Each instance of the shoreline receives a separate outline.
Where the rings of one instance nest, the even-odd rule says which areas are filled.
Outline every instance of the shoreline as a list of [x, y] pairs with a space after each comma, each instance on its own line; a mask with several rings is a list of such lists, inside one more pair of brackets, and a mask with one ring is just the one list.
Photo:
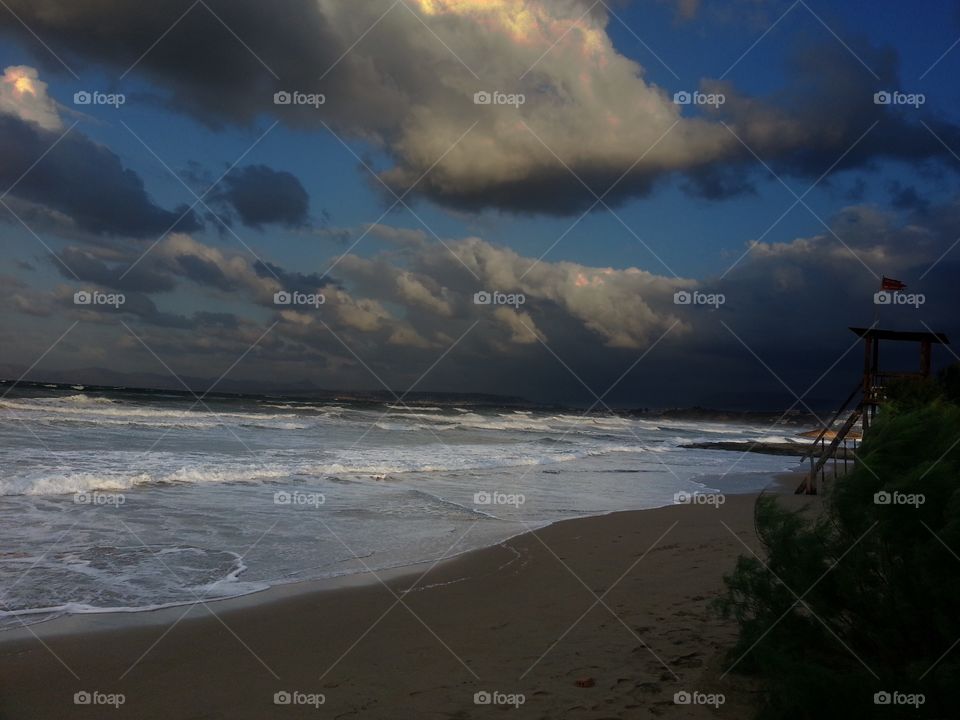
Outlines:
[[[346, 588], [379, 584], [384, 580], [392, 580], [415, 575], [423, 568], [450, 562], [463, 556], [493, 548], [525, 535], [559, 524], [625, 513], [654, 511], [677, 505], [673, 502], [646, 508], [607, 511], [579, 517], [558, 519], [539, 525], [527, 525], [514, 534], [485, 546], [462, 550], [436, 558], [413, 561], [394, 566], [345, 573], [341, 575], [297, 580], [287, 582], [265, 581], [267, 587], [238, 594], [199, 600], [178, 602], [157, 606], [92, 609], [80, 611], [49, 609], [50, 613], [62, 612], [49, 618], [29, 622], [29, 618], [46, 613], [47, 609], [32, 610], [17, 615], [26, 622], [0, 629], [0, 645], [38, 637], [43, 638], [94, 633], [165, 624], [178, 619], [186, 608], [205, 604], [226, 612], [274, 602], [311, 593], [330, 592]], [[791, 493], [794, 488], [788, 486], [790, 482], [798, 483], [796, 472], [785, 471], [767, 476], [770, 482], [762, 491], [725, 492], [732, 496], [758, 496], [760, 492]], [[707, 481], [721, 476], [707, 475], [696, 481], [705, 487], [709, 488]]]
[[[732, 643], [737, 629], [713, 616], [708, 608], [745, 544], [756, 548], [752, 512], [757, 494], [729, 495], [723, 505], [675, 505], [560, 521], [491, 546], [463, 553], [430, 566], [409, 566], [360, 581], [356, 575], [333, 586], [314, 580], [281, 588], [265, 602], [263, 593], [163, 611], [106, 614], [122, 625], [94, 627], [89, 613], [31, 626], [43, 642], [30, 635], [0, 642], [0, 670], [7, 681], [0, 697], [0, 718], [103, 717], [104, 708], [73, 705], [75, 692], [123, 693], [125, 711], [138, 718], [209, 718], [317, 717], [314, 706], [280, 708], [273, 704], [274, 692], [325, 695], [324, 713], [345, 717], [481, 717], [493, 709], [473, 704], [474, 692], [522, 693], [518, 717], [627, 717], [653, 709], [663, 717], [742, 717], [755, 701], [748, 682], [732, 674], [722, 679], [724, 649]], [[672, 704], [674, 691], [723, 691], [727, 701], [720, 709]], [[779, 473], [769, 488], [797, 506], [810, 500], [788, 494], [797, 476]], [[69, 634], [51, 630], [58, 620], [78, 623]]]

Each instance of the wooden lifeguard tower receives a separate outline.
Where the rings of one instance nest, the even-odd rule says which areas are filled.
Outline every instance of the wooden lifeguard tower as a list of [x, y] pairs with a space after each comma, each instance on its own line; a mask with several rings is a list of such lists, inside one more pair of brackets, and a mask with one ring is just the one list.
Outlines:
[[[864, 341], [864, 370], [862, 379], [844, 403], [820, 432], [810, 449], [801, 459], [810, 461], [810, 471], [804, 481], [797, 489], [797, 494], [816, 494], [824, 479], [824, 467], [831, 458], [836, 458], [838, 448], [843, 444], [845, 458], [847, 440], [853, 438], [855, 452], [857, 442], [853, 428], [860, 421], [863, 436], [867, 433], [880, 407], [886, 399], [886, 389], [891, 381], [907, 378], [925, 378], [930, 375], [932, 346], [936, 344], [946, 345], [950, 342], [945, 334], [933, 332], [883, 330], [875, 327], [866, 328], [850, 327], [851, 331]], [[893, 371], [880, 369], [880, 341], [911, 342], [919, 344], [919, 371]], [[859, 401], [839, 429], [833, 431], [832, 426], [859, 396]]]

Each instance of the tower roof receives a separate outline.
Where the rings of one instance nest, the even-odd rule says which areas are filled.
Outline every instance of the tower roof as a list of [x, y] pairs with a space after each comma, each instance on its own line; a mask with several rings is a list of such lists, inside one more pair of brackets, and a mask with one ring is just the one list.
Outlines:
[[849, 329], [860, 337], [884, 340], [915, 342], [928, 342], [938, 344], [948, 345], [949, 341], [946, 335], [947, 334], [927, 331], [901, 331], [887, 330], [876, 328], [864, 328], [850, 327]]

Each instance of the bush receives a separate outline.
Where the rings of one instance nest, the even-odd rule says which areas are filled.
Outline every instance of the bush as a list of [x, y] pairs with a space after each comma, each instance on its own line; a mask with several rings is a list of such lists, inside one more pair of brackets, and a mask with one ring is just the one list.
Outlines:
[[[960, 621], [960, 408], [955, 370], [939, 380], [895, 386], [861, 447], [857, 469], [831, 486], [823, 513], [787, 511], [772, 497], [762, 497], [756, 506], [756, 530], [766, 550], [766, 567], [754, 557], [740, 557], [718, 608], [739, 623], [740, 635], [729, 659], [737, 671], [759, 676], [764, 698], [757, 718], [956, 718], [960, 675]], [[923, 706], [874, 704], [875, 692], [923, 693]]]

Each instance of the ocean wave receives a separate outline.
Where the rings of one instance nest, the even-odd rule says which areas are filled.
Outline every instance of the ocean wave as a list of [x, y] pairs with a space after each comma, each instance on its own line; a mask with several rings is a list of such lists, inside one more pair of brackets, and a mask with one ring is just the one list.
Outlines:
[[787, 443], [801, 445], [813, 444], [814, 438], [801, 437], [795, 436], [771, 435], [760, 435], [750, 438], [750, 442], [765, 443]]
[[290, 413], [237, 412], [221, 411], [217, 408], [209, 409], [201, 405], [191, 408], [192, 402], [181, 409], [162, 409], [145, 405], [133, 405], [104, 398], [91, 398], [83, 395], [52, 399], [38, 398], [0, 401], [0, 408], [35, 415], [46, 415], [54, 420], [67, 421], [71, 420], [120, 424], [125, 422], [146, 425], [156, 424], [161, 426], [168, 419], [182, 420], [186, 418], [197, 418], [212, 419], [223, 425], [226, 421], [245, 421], [262, 422], [270, 420], [290, 421], [308, 417]]
[[[239, 578], [248, 568], [241, 554], [227, 550], [215, 550], [192, 546], [175, 546], [158, 549], [132, 547], [97, 546], [80, 552], [54, 553], [35, 558], [0, 559], [0, 570], [4, 565], [26, 563], [43, 571], [51, 579], [33, 600], [31, 606], [0, 610], [0, 628], [27, 625], [65, 615], [112, 612], [126, 613], [156, 610], [188, 604], [182, 596], [211, 600], [239, 596], [267, 589], [272, 583], [243, 581]], [[83, 587], [90, 588], [89, 596], [101, 599], [105, 597], [113, 601], [123, 600], [131, 604], [93, 604], [89, 602], [61, 602], [66, 597]], [[177, 562], [177, 555], [187, 556], [183, 565]], [[172, 564], [178, 567], [174, 574], [168, 567]], [[117, 563], [123, 567], [118, 573]]]
[[97, 491], [120, 492], [151, 485], [188, 484], [219, 484], [233, 482], [253, 482], [287, 477], [291, 474], [289, 468], [281, 467], [246, 468], [238, 467], [225, 468], [213, 466], [185, 466], [168, 472], [151, 472], [125, 473], [119, 470], [99, 472], [74, 472], [34, 473], [21, 477], [0, 479], [0, 496], [21, 495], [64, 495]]
[[625, 445], [585, 448], [557, 452], [529, 453], [522, 447], [486, 446], [483, 453], [465, 453], [460, 449], [407, 450], [405, 457], [397, 458], [399, 451], [389, 452], [394, 458], [334, 457], [327, 462], [318, 463], [299, 456], [257, 464], [236, 462], [214, 464], [207, 462], [188, 464], [165, 461], [166, 466], [142, 468], [137, 472], [128, 472], [131, 462], [127, 454], [100, 460], [105, 469], [96, 471], [83, 470], [63, 471], [47, 469], [34, 471], [24, 475], [0, 479], [0, 496], [28, 495], [37, 496], [65, 495], [98, 491], [123, 492], [151, 486], [273, 482], [285, 479], [324, 479], [336, 477], [364, 478], [378, 480], [409, 474], [430, 474], [558, 464], [613, 453], [646, 451], [643, 447]]
[[66, 396], [59, 398], [38, 398], [34, 401], [40, 404], [46, 404], [53, 405], [63, 403], [74, 405], [112, 405], [121, 404], [120, 401], [98, 396], [91, 396], [81, 393], [74, 395]]
[[404, 412], [443, 412], [445, 408], [431, 406], [409, 405], [386, 404], [386, 407], [392, 410]]
[[[603, 430], [613, 431], [620, 430], [629, 431], [629, 426], [619, 422], [608, 423], [595, 419], [582, 419], [569, 416], [551, 416], [540, 419], [524, 414], [496, 415], [489, 416], [472, 413], [466, 413], [459, 416], [436, 416], [413, 413], [407, 413], [396, 416], [388, 416], [374, 423], [375, 427], [384, 430], [396, 430], [405, 431], [422, 430], [445, 431], [453, 430], [514, 432], [529, 433], [552, 433], [623, 439], [623, 436], [597, 432]], [[407, 422], [412, 420], [419, 421], [414, 423]]]

